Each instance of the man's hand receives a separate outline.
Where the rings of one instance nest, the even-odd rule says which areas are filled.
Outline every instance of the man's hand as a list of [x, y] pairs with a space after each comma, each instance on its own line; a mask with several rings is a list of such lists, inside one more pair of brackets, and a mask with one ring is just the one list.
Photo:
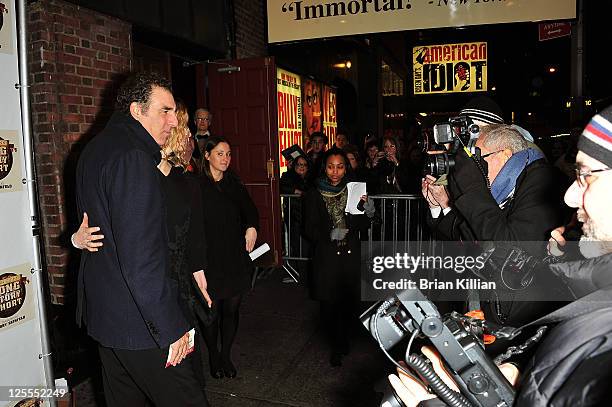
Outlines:
[[212, 300], [210, 296], [207, 291], [207, 281], [203, 270], [201, 270], [194, 273], [193, 272], [193, 276], [201, 292], [207, 303], [209, 308], [212, 306]]
[[104, 234], [93, 234], [101, 230], [99, 227], [89, 227], [88, 220], [88, 216], [85, 211], [83, 214], [83, 220], [77, 231], [72, 235], [71, 240], [72, 243], [75, 248], [92, 252], [97, 252], [99, 247], [103, 246], [103, 244], [100, 240], [104, 238]]
[[175, 366], [181, 363], [184, 359], [186, 357], [189, 346], [189, 333], [187, 332], [178, 340], [170, 345], [171, 354], [169, 364]]
[[[422, 401], [437, 397], [435, 394], [429, 393], [423, 385], [407, 375], [402, 370], [398, 369], [398, 375], [389, 375], [389, 380], [392, 386], [406, 407], [415, 407]], [[432, 363], [434, 370], [443, 381], [448, 386], [455, 391], [459, 390], [454, 380], [446, 370], [443, 365], [439, 354], [430, 347], [423, 347], [421, 351]], [[503, 374], [513, 386], [517, 383], [519, 372], [517, 368], [512, 364], [503, 364], [498, 367]], [[404, 366], [403, 362], [399, 362]]]
[[562, 256], [565, 254], [562, 248], [566, 245], [566, 241], [563, 235], [565, 231], [565, 226], [560, 226], [552, 231], [547, 248], [548, 254], [557, 257]]
[[426, 175], [426, 176], [422, 181], [422, 194], [426, 199], [428, 203], [430, 208], [439, 207], [442, 209], [449, 207], [449, 198], [446, 190], [443, 185], [434, 185], [436, 178], [430, 175]]
[[[449, 191], [454, 200], [462, 195], [470, 192], [479, 191], [484, 191], [488, 192], [487, 185], [487, 179], [473, 158], [468, 157], [465, 151], [460, 148], [455, 157], [455, 165], [449, 177]], [[486, 161], [482, 160], [480, 164], [485, 172], [489, 170], [486, 169]]]
[[253, 249], [257, 239], [257, 232], [255, 228], [254, 227], [250, 227], [246, 230], [245, 237], [246, 247], [246, 251], [250, 253]]

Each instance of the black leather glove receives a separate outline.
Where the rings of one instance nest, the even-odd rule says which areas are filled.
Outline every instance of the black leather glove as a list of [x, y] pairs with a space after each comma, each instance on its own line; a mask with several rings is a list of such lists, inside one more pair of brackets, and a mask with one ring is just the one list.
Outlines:
[[475, 161], [475, 158], [470, 158], [463, 149], [460, 149], [455, 156], [455, 165], [449, 175], [448, 187], [452, 198], [456, 199], [465, 194], [477, 191], [488, 191], [489, 187], [488, 178], [482, 173], [487, 171], [487, 166], [485, 160], [480, 160], [481, 169]]

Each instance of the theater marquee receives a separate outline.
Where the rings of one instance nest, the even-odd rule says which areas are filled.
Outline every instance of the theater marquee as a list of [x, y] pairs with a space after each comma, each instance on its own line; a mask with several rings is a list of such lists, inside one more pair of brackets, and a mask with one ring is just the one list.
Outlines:
[[415, 95], [427, 94], [477, 92], [487, 90], [487, 42], [482, 42], [419, 46], [413, 48], [413, 90]]
[[270, 43], [347, 35], [432, 28], [468, 26], [473, 25], [536, 21], [572, 19], [576, 17], [576, 0], [343, 0], [304, 0], [298, 1], [276, 0], [267, 0], [268, 36]]

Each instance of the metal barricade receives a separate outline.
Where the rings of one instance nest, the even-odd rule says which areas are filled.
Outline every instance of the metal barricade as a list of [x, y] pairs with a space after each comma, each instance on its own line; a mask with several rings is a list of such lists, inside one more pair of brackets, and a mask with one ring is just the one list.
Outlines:
[[[369, 199], [373, 199], [376, 207], [376, 214], [372, 220], [372, 224], [367, 237], [367, 247], [370, 255], [376, 255], [375, 251], [386, 245], [376, 245], [374, 242], [386, 243], [387, 248], [390, 243], [394, 252], [403, 251], [407, 253], [415, 252], [420, 253], [423, 249], [425, 244], [431, 244], [432, 241], [427, 223], [427, 217], [428, 205], [422, 196], [418, 195], [387, 194], [369, 196]], [[297, 282], [301, 275], [296, 268], [296, 263], [310, 260], [310, 245], [304, 238], [302, 233], [303, 227], [301, 196], [296, 194], [281, 194], [283, 213], [282, 219], [283, 223], [283, 268], [292, 279]]]
[[369, 196], [375, 203], [377, 214], [369, 232], [368, 241], [368, 250], [371, 255], [375, 255], [374, 242], [386, 242], [387, 246], [391, 245], [392, 252], [420, 253], [423, 249], [425, 244], [429, 245], [432, 240], [427, 223], [427, 219], [429, 208], [424, 198], [420, 195], [386, 194]]
[[282, 255], [283, 261], [282, 266], [286, 273], [297, 283], [301, 275], [294, 265], [295, 262], [305, 262], [311, 259], [306, 249], [309, 247], [308, 242], [304, 239], [302, 231], [303, 230], [302, 217], [302, 205], [301, 196], [297, 194], [281, 194], [281, 202], [283, 210], [282, 216], [283, 228], [282, 226], [283, 234], [282, 238], [283, 244], [283, 251]]

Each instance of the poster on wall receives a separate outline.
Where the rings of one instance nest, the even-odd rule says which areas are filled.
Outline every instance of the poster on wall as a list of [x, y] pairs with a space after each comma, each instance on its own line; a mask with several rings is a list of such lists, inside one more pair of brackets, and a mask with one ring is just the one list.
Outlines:
[[280, 152], [295, 144], [302, 146], [302, 116], [301, 81], [299, 76], [290, 72], [277, 68], [277, 97], [279, 152], [279, 161], [281, 174], [287, 170], [287, 162]]
[[487, 42], [474, 42], [470, 43], [449, 44], [418, 46], [413, 48], [413, 87], [414, 95], [449, 93], [462, 93], [487, 91]]
[[35, 317], [34, 294], [33, 286], [30, 279], [31, 273], [31, 266], [28, 264], [21, 265], [0, 270], [0, 332], [4, 331], [11, 327], [16, 326], [34, 318]]
[[21, 171], [21, 139], [18, 135], [17, 131], [11, 130], [0, 130], [0, 193], [6, 192], [21, 191], [23, 186], [22, 181], [23, 177]]
[[337, 128], [336, 103], [336, 89], [329, 86], [323, 86], [323, 130], [324, 134], [328, 137], [329, 141], [329, 146], [331, 146], [335, 143], [335, 139]]
[[321, 84], [311, 79], [305, 79], [303, 82], [303, 126], [304, 130], [303, 137], [304, 146], [308, 147], [312, 133], [322, 131], [322, 109]]
[[14, 36], [12, 32], [13, 26], [11, 23], [12, 19], [10, 18], [9, 13], [15, 13], [15, 10], [10, 7], [11, 6], [6, 0], [2, 0], [0, 3], [0, 53], [10, 54], [14, 52], [13, 41]]

